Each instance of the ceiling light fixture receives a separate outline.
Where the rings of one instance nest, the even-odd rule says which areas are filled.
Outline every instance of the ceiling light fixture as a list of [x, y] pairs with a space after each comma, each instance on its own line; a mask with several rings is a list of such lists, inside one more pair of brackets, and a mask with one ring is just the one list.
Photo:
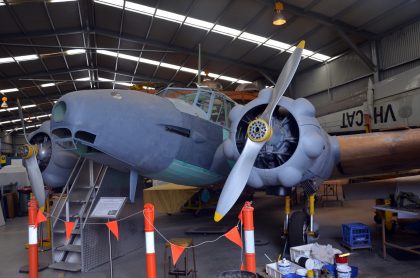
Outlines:
[[281, 12], [284, 10], [284, 6], [283, 3], [279, 2], [275, 2], [275, 12], [274, 17], [272, 23], [274, 25], [278, 26], [282, 25], [286, 23], [286, 19], [283, 13]]
[[7, 99], [7, 97], [2, 97], [2, 101], [1, 108], [4, 109], [8, 108]]

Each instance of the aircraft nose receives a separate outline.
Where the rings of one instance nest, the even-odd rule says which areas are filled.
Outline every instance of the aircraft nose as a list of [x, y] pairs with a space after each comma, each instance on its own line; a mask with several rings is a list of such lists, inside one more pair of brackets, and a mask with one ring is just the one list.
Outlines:
[[178, 151], [181, 142], [182, 136], [167, 131], [167, 126], [182, 126], [182, 115], [169, 100], [160, 97], [136, 91], [120, 90], [88, 90], [74, 92], [66, 95], [59, 99], [52, 110], [51, 132], [56, 142], [67, 149], [76, 149], [80, 152], [89, 150], [106, 154], [143, 172], [154, 172], [162, 167], [157, 164], [165, 165], [172, 162]]

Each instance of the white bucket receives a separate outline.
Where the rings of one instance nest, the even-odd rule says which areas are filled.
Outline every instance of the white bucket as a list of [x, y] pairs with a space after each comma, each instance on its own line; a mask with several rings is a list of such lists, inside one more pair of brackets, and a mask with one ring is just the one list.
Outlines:
[[278, 269], [281, 275], [285, 275], [293, 272], [291, 268], [291, 262], [286, 259], [283, 259], [278, 262]]
[[337, 278], [351, 278], [351, 267], [347, 265], [343, 264], [339, 265], [338, 264], [336, 268], [337, 272]]
[[307, 273], [307, 270], [302, 268], [296, 270], [296, 274], [302, 277], [306, 277]]

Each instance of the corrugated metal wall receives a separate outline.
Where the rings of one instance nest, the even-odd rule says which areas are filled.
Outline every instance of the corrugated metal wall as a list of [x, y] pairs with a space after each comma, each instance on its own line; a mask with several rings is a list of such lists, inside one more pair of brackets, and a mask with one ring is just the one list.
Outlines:
[[[293, 88], [293, 98], [304, 97], [313, 103], [317, 110], [317, 115], [323, 115], [344, 109], [358, 106], [363, 102], [366, 97], [362, 95], [367, 91], [368, 78], [373, 78], [373, 74], [370, 70], [353, 51], [341, 57], [326, 64], [321, 64], [317, 67], [298, 74], [294, 79], [292, 84]], [[389, 35], [380, 40], [377, 47], [381, 80], [389, 78], [395, 75], [418, 66], [420, 66], [420, 21], [399, 31]], [[365, 45], [360, 48], [368, 57], [371, 57], [371, 49], [370, 45]]]
[[383, 38], [380, 43], [379, 51], [380, 59], [381, 63], [380, 64], [381, 70], [385, 70], [405, 63], [413, 61], [420, 58], [420, 21], [416, 23], [407, 27], [400, 31]]

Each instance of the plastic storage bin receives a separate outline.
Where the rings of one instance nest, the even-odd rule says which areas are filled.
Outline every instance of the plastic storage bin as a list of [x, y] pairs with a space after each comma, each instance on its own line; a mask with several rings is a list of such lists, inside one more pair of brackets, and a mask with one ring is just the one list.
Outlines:
[[342, 224], [342, 232], [343, 242], [342, 240], [343, 245], [351, 249], [368, 248], [372, 248], [371, 242], [371, 238], [370, 229], [367, 225], [360, 223], [352, 223], [348, 224]]

